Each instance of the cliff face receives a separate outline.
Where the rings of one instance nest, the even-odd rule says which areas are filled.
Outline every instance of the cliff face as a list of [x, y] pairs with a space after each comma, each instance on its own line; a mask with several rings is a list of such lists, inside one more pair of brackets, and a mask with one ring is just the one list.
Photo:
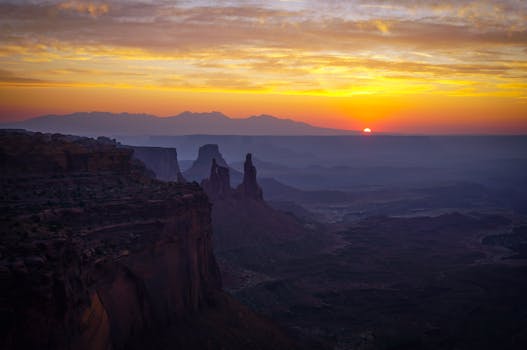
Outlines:
[[210, 210], [207, 197], [198, 186], [163, 183], [149, 178], [144, 167], [131, 161], [132, 151], [89, 139], [37, 134], [0, 133], [1, 196], [2, 202], [0, 221], [3, 233], [0, 248], [0, 279], [3, 286], [0, 297], [2, 320], [0, 344], [3, 349], [124, 349], [145, 333], [160, 329], [208, 306], [221, 289], [221, 278], [212, 252]]
[[180, 170], [177, 156], [177, 152], [175, 148], [149, 147], [129, 146], [133, 151], [133, 156], [141, 161], [151, 170], [155, 173], [157, 179], [164, 181], [170, 181], [185, 182]]
[[132, 151], [127, 149], [117, 149], [115, 144], [104, 137], [99, 143], [92, 140], [88, 142], [86, 138], [56, 134], [34, 134], [22, 131], [18, 132], [12, 132], [0, 131], [1, 148], [0, 153], [0, 166], [2, 176], [13, 176], [17, 177], [38, 174], [85, 172], [110, 172], [119, 173], [144, 172], [144, 168], [137, 164], [132, 168], [130, 164]]

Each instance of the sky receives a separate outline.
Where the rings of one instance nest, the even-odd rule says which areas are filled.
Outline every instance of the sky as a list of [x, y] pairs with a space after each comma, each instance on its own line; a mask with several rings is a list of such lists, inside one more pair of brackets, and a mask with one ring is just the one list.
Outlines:
[[93, 1], [0, 0], [0, 121], [14, 121], [45, 114], [62, 114], [82, 111], [138, 112], [170, 117], [186, 110], [197, 112], [220, 111], [232, 117], [266, 114], [307, 122], [319, 126], [356, 130], [368, 127], [375, 131], [418, 133], [527, 133], [527, 0], [490, 1], [449, 0], [445, 1], [409, 0], [387, 1], [344, 0], [218, 1], [117, 0]]

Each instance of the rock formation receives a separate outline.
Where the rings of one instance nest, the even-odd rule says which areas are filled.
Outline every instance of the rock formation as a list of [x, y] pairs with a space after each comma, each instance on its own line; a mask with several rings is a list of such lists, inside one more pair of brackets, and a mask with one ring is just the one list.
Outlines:
[[1, 132], [2, 149], [0, 155], [0, 166], [1, 174], [6, 176], [11, 175], [17, 176], [22, 175], [83, 172], [127, 172], [131, 173], [144, 172], [144, 166], [138, 165], [131, 167], [130, 160], [132, 151], [117, 148], [115, 143], [107, 142], [96, 142], [95, 140], [68, 135], [32, 133], [23, 131], [24, 132]]
[[244, 165], [244, 175], [242, 184], [239, 185], [236, 190], [242, 198], [249, 198], [257, 200], [263, 200], [263, 194], [261, 189], [257, 182], [256, 176], [257, 174], [256, 169], [252, 162], [252, 157], [251, 153], [247, 153]]
[[202, 181], [201, 185], [213, 203], [218, 199], [227, 199], [234, 198], [240, 200], [252, 200], [263, 201], [263, 194], [261, 189], [257, 182], [256, 175], [257, 174], [256, 169], [252, 163], [252, 156], [249, 152], [246, 156], [246, 160], [244, 166], [243, 182], [234, 190], [230, 187], [230, 170], [228, 167], [219, 165], [213, 157], [209, 178]]
[[241, 178], [241, 174], [237, 171], [229, 167], [220, 152], [218, 145], [214, 144], [207, 144], [199, 147], [198, 157], [191, 167], [183, 173], [185, 178], [190, 181], [197, 181], [198, 183], [205, 179], [209, 177], [211, 167], [213, 159], [215, 159], [218, 166], [229, 168], [230, 173], [231, 177]]
[[229, 184], [229, 173], [230, 169], [219, 165], [213, 160], [209, 178], [203, 181], [202, 186], [212, 203], [212, 219], [214, 230], [217, 233], [214, 238], [214, 246], [217, 251], [223, 252], [242, 247], [281, 243], [301, 238], [305, 233], [303, 226], [293, 217], [273, 209], [263, 199], [263, 194], [256, 177], [257, 173], [256, 169], [252, 162], [252, 155], [247, 153], [244, 168], [243, 182], [236, 189], [232, 189]]
[[150, 178], [143, 165], [132, 161], [132, 150], [92, 139], [55, 135], [14, 132], [0, 132], [0, 226], [2, 230], [0, 245], [0, 310], [1, 316], [0, 349], [115, 349], [148, 347], [205, 349], [216, 348], [240, 349], [245, 348], [267, 349], [295, 347], [285, 336], [222, 293], [220, 274], [212, 251], [210, 207], [207, 196], [196, 184], [167, 183]]
[[109, 144], [102, 144], [90, 139], [73, 140], [57, 135], [1, 135], [2, 168], [10, 171], [2, 172], [2, 197], [8, 206], [2, 209], [2, 227], [9, 228], [2, 238], [3, 280], [7, 285], [3, 314], [8, 317], [7, 348], [23, 343], [26, 348], [78, 348], [106, 348], [112, 345], [124, 346], [137, 332], [171, 322], [205, 306], [213, 293], [221, 288], [220, 275], [212, 253], [210, 211], [206, 196], [196, 185], [184, 186], [160, 183], [145, 176], [144, 169], [131, 162], [132, 151]]
[[227, 198], [232, 196], [233, 192], [230, 186], [229, 168], [223, 166], [217, 165], [215, 158], [213, 158], [212, 163], [210, 174], [209, 178], [202, 181], [202, 186], [205, 191], [211, 200], [213, 201], [219, 198]]
[[138, 159], [144, 163], [146, 167], [154, 172], [157, 179], [164, 181], [169, 181], [186, 182], [180, 171], [177, 155], [177, 150], [174, 148], [150, 147], [136, 146], [124, 146], [126, 147], [130, 147], [133, 151], [134, 158]]

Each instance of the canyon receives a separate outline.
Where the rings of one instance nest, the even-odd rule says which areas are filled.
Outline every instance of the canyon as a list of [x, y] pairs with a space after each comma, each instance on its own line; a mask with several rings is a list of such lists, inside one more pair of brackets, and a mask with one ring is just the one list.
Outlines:
[[0, 249], [0, 276], [3, 288], [0, 303], [2, 318], [0, 342], [3, 349], [121, 349], [146, 347], [208, 349], [221, 348], [240, 349], [249, 347], [256, 349], [297, 348], [297, 344], [270, 322], [258, 316], [223, 292], [221, 278], [212, 247], [211, 209], [207, 195], [197, 184], [189, 183], [164, 182], [154, 179], [143, 163], [133, 158], [134, 151], [109, 140], [19, 131], [1, 131], [0, 136], [1, 204], [0, 222], [3, 234]]
[[[212, 202], [212, 221], [215, 233], [214, 244], [225, 288], [236, 298], [256, 311], [266, 315], [301, 339], [307, 339], [319, 349], [510, 349], [519, 349], [526, 343], [525, 318], [527, 285], [525, 281], [525, 219], [507, 209], [501, 197], [484, 186], [469, 183], [437, 184], [433, 187], [408, 189], [393, 187], [351, 192], [324, 190], [309, 191], [297, 189], [270, 178], [258, 178], [252, 154], [248, 154], [238, 167], [244, 171], [242, 183], [234, 187], [229, 184], [230, 165], [219, 165], [212, 159], [210, 173], [201, 183]], [[512, 255], [505, 248], [512, 249], [516, 253]], [[319, 216], [309, 210], [318, 210]]]
[[[355, 190], [331, 189], [331, 178], [315, 178], [321, 188], [296, 187], [299, 176], [320, 168], [285, 166], [262, 160], [241, 137], [236, 149], [243, 154], [234, 162], [227, 162], [217, 143], [201, 142], [196, 160], [179, 162], [180, 149], [151, 146], [130, 146], [102, 136], [98, 139], [10, 130], [0, 132], [1, 207], [0, 278], [3, 287], [0, 297], [0, 346], [7, 349], [293, 349], [518, 349], [527, 344], [526, 321], [525, 242], [527, 222], [522, 214], [525, 203], [521, 188], [514, 192], [482, 183], [445, 179], [424, 186], [404, 187], [372, 178], [380, 184], [374, 188]], [[346, 167], [330, 168], [334, 176], [349, 182], [369, 178]], [[523, 182], [524, 173], [501, 168], [500, 186]], [[440, 173], [452, 169], [433, 158], [425, 162], [436, 163]], [[389, 178], [394, 172], [385, 167], [382, 176]], [[406, 140], [390, 140], [392, 145]]]

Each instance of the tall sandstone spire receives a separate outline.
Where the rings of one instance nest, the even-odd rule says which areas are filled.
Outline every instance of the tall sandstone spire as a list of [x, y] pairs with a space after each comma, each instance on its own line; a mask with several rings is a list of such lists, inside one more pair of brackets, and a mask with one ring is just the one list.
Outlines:
[[257, 173], [256, 169], [252, 162], [252, 157], [250, 153], [246, 155], [246, 159], [244, 165], [244, 172], [243, 181], [234, 191], [230, 186], [230, 169], [227, 167], [219, 165], [215, 158], [212, 159], [212, 164], [209, 178], [202, 181], [201, 185], [211, 200], [232, 198], [241, 199], [249, 199], [263, 201], [263, 193], [261, 187], [258, 185], [256, 177]]
[[252, 154], [248, 152], [244, 165], [244, 175], [243, 182], [238, 186], [236, 191], [244, 198], [249, 198], [257, 200], [263, 200], [263, 193], [261, 188], [258, 184], [256, 179], [257, 173], [256, 169], [252, 162]]

